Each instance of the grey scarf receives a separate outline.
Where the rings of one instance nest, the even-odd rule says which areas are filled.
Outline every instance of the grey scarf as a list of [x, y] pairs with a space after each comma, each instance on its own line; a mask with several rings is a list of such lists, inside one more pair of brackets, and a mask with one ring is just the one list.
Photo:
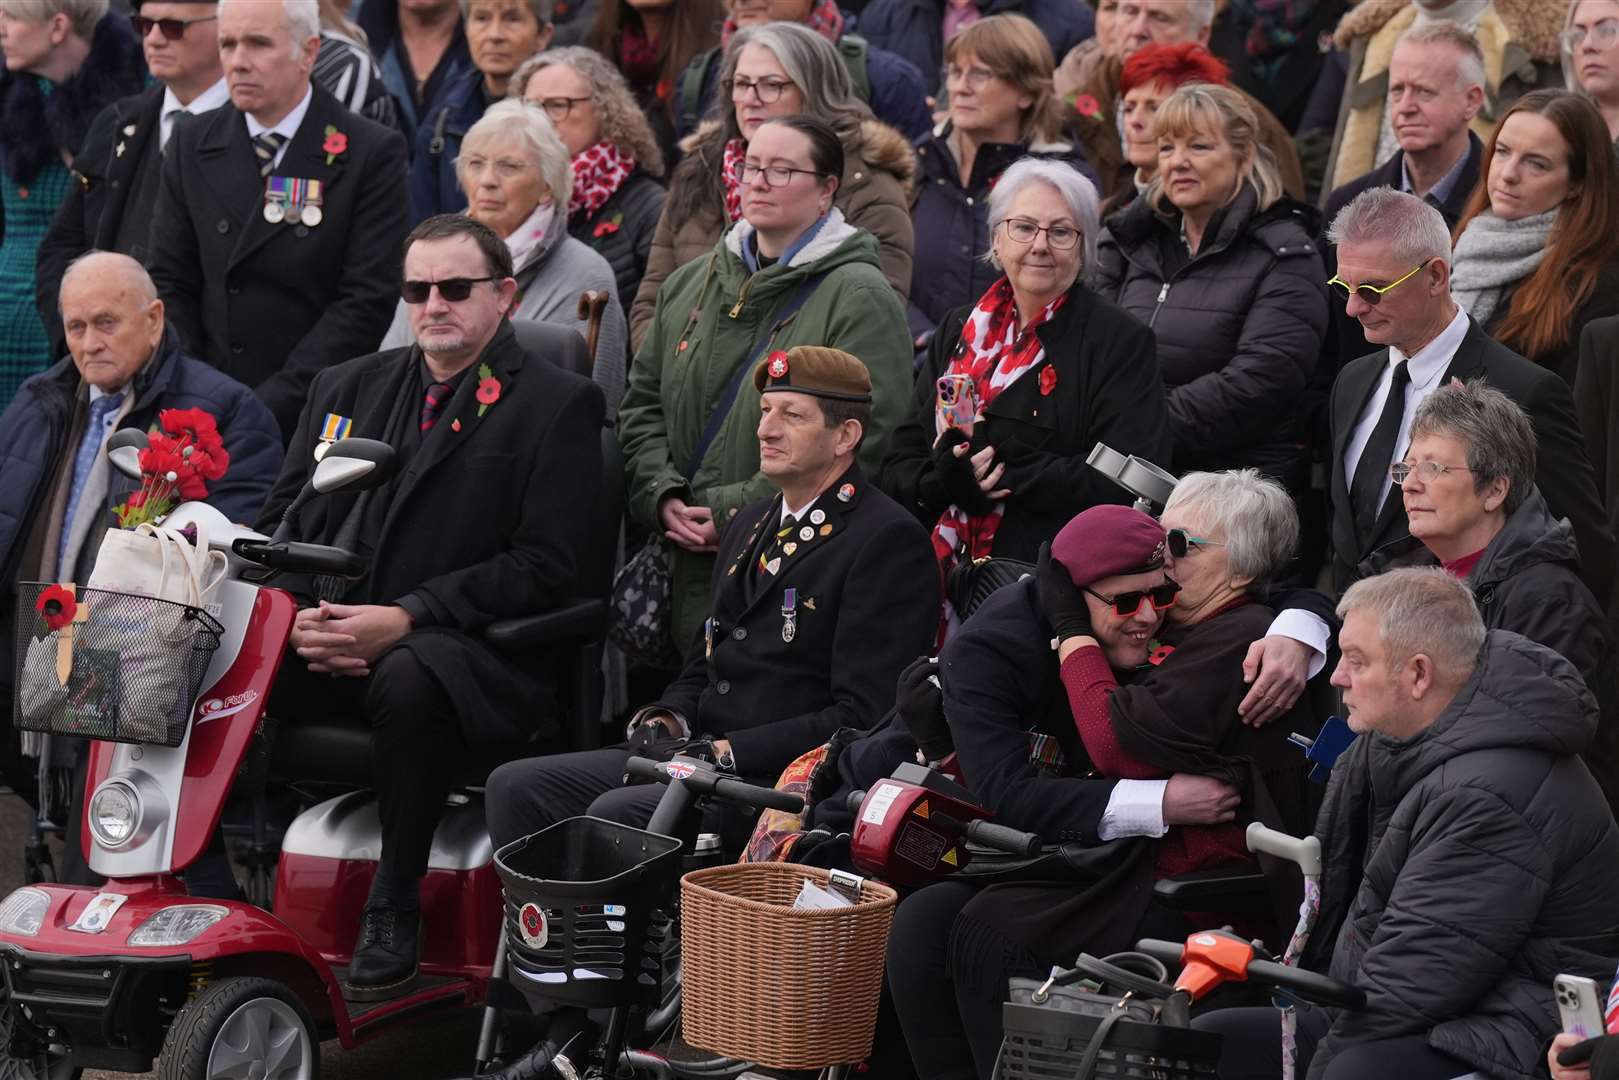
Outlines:
[[1553, 209], [1531, 217], [1509, 222], [1486, 210], [1472, 220], [1454, 245], [1452, 284], [1452, 297], [1481, 326], [1486, 326], [1507, 290], [1532, 274], [1544, 257], [1550, 232], [1557, 216], [1557, 210]]

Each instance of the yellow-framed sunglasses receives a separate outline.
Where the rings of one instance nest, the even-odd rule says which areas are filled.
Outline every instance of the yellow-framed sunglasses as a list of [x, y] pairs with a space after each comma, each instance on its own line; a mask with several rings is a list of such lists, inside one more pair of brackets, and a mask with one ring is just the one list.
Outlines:
[[1385, 286], [1378, 286], [1367, 284], [1352, 287], [1335, 276], [1326, 283], [1335, 288], [1342, 299], [1347, 300], [1352, 291], [1369, 305], [1376, 306], [1381, 300], [1383, 296], [1408, 280], [1427, 266], [1434, 259], [1430, 258], [1425, 260], [1399, 279]]

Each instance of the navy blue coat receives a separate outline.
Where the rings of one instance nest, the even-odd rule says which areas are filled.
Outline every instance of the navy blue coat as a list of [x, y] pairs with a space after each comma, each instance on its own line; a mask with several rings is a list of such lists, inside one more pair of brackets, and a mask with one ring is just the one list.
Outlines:
[[[440, 64], [442, 74], [430, 88], [431, 95], [418, 110], [410, 75], [406, 73], [399, 40], [397, 0], [360, 0], [353, 12], [353, 20], [365, 32], [367, 44], [379, 63], [385, 85], [396, 101], [400, 129], [405, 135], [407, 146], [413, 145], [414, 133], [440, 105], [451, 88], [468, 72], [474, 70], [464, 30], [459, 24]], [[415, 78], [431, 77], [432, 73], [415, 72]]]
[[[873, 45], [900, 55], [920, 69], [929, 95], [938, 93], [943, 61], [943, 0], [871, 0], [852, 29], [866, 38]], [[1051, 43], [1054, 59], [1059, 62], [1073, 47], [1094, 34], [1094, 16], [1091, 6], [1071, 0], [976, 0], [983, 16], [1005, 13], [1022, 14], [1038, 25]]]
[[484, 75], [473, 68], [446, 89], [439, 102], [425, 117], [415, 135], [408, 184], [411, 227], [434, 215], [459, 212], [467, 208], [467, 197], [458, 184], [454, 166], [465, 134], [482, 116], [490, 103], [484, 89]]

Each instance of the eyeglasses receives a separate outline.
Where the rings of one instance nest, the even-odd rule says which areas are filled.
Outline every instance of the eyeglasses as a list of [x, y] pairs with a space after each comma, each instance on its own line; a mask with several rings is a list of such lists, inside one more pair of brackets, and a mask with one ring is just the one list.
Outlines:
[[469, 173], [482, 173], [486, 167], [491, 169], [498, 178], [504, 180], [513, 180], [532, 167], [531, 163], [515, 159], [504, 158], [492, 160], [477, 156], [469, 156], [457, 159], [461, 169]]
[[803, 174], [817, 177], [821, 175], [814, 170], [797, 168], [778, 164], [765, 166], [744, 161], [736, 163], [732, 170], [732, 178], [742, 184], [753, 183], [762, 175], [767, 182], [767, 186], [772, 188], [785, 186], [791, 183], [794, 174]]
[[1426, 460], [1418, 462], [1398, 462], [1390, 465], [1389, 474], [1395, 485], [1403, 485], [1414, 472], [1420, 482], [1427, 484], [1434, 482], [1440, 476], [1447, 472], [1453, 471], [1469, 473], [1473, 471], [1463, 466], [1450, 465], [1432, 460]]
[[1564, 50], [1571, 53], [1580, 47], [1589, 38], [1593, 47], [1599, 50], [1608, 48], [1619, 40], [1619, 20], [1608, 19], [1600, 21], [1588, 29], [1576, 27], [1571, 27], [1561, 32], [1560, 39]]
[[1166, 578], [1165, 584], [1146, 590], [1134, 590], [1107, 597], [1087, 587], [1082, 587], [1084, 592], [1113, 607], [1114, 612], [1121, 618], [1127, 618], [1136, 614], [1143, 600], [1149, 600], [1154, 611], [1163, 611], [1172, 607], [1181, 588], [1179, 583]]
[[790, 80], [775, 78], [768, 78], [755, 81], [747, 78], [735, 77], [727, 82], [725, 87], [732, 100], [745, 100], [750, 91], [755, 92], [761, 104], [771, 104], [778, 100], [787, 87], [794, 85]]
[[533, 103], [543, 108], [549, 118], [555, 122], [559, 122], [567, 118], [575, 105], [591, 101], [591, 97], [556, 97], [546, 98]]
[[988, 82], [996, 77], [995, 73], [983, 67], [961, 68], [954, 65], [949, 65], [943, 70], [944, 82], [949, 83], [960, 82], [974, 92], [981, 90]]
[[1409, 279], [1423, 269], [1433, 260], [1429, 258], [1394, 282], [1384, 286], [1365, 284], [1352, 287], [1335, 276], [1326, 283], [1336, 290], [1341, 299], [1346, 301], [1352, 291], [1371, 307], [1379, 304], [1383, 296]]
[[458, 302], [467, 300], [475, 284], [483, 282], [492, 282], [498, 280], [492, 276], [475, 278], [451, 278], [434, 282], [406, 280], [401, 284], [401, 296], [407, 304], [416, 305], [424, 303], [428, 300], [431, 290], [436, 286], [442, 298], [448, 302]]
[[1082, 233], [1073, 227], [1060, 225], [1042, 226], [1031, 220], [1019, 218], [1008, 218], [1001, 222], [1008, 236], [1013, 240], [1022, 244], [1032, 244], [1040, 233], [1045, 232], [1050, 247], [1055, 250], [1070, 250], [1078, 244]]
[[187, 27], [194, 24], [216, 20], [218, 16], [204, 16], [193, 19], [168, 18], [154, 19], [137, 14], [131, 14], [130, 20], [138, 36], [144, 39], [155, 25], [166, 40], [177, 41], [183, 38]]
[[1194, 549], [1217, 546], [1229, 546], [1224, 543], [1201, 537], [1188, 534], [1184, 529], [1172, 528], [1166, 532], [1167, 549], [1172, 557], [1179, 559], [1187, 557], [1188, 553]]

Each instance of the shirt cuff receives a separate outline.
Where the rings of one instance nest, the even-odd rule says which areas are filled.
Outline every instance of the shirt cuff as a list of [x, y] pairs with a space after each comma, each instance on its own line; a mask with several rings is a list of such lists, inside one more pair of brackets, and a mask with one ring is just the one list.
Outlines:
[[432, 625], [436, 622], [430, 609], [421, 598], [414, 594], [410, 594], [396, 600], [395, 604], [406, 612], [412, 620], [413, 628], [419, 628]]
[[679, 727], [680, 738], [691, 739], [691, 731], [689, 723], [679, 712], [658, 704], [654, 704], [642, 708], [635, 713], [626, 724], [625, 733], [626, 738], [630, 737], [651, 716], [656, 713], [666, 714], [673, 717]]
[[1165, 833], [1162, 804], [1169, 780], [1135, 780], [1123, 779], [1116, 782], [1097, 829], [1098, 838], [1104, 842], [1123, 837], [1141, 836], [1162, 837]]
[[1307, 678], [1313, 679], [1325, 665], [1331, 631], [1327, 623], [1317, 615], [1301, 608], [1288, 608], [1279, 613], [1272, 622], [1266, 636], [1283, 636], [1299, 642], [1312, 649], [1313, 653], [1308, 663]]

